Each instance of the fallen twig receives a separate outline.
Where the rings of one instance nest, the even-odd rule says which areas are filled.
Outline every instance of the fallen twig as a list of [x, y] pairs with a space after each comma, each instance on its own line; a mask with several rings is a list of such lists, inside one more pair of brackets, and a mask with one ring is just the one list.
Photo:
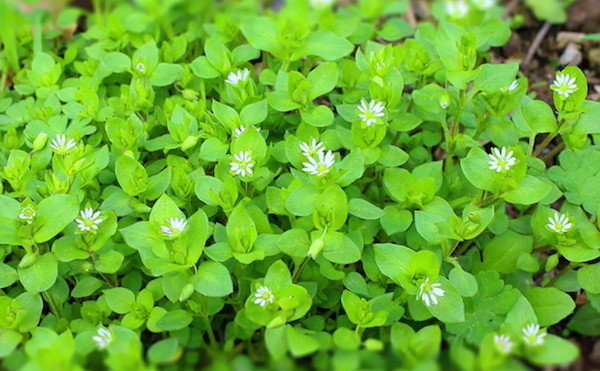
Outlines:
[[532, 60], [535, 54], [551, 27], [551, 25], [549, 22], [545, 22], [536, 35], [532, 43], [529, 48], [525, 58], [521, 63], [521, 67], [524, 68], [528, 67]]

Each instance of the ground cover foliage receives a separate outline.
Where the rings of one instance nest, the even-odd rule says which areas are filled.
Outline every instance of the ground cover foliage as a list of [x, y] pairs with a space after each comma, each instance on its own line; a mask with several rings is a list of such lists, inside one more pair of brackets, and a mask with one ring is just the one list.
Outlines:
[[558, 71], [546, 88], [554, 94], [552, 104], [536, 99], [517, 63], [492, 64], [489, 51], [508, 42], [511, 20], [502, 18], [503, 6], [487, 0], [431, 2], [435, 22], [420, 22], [414, 29], [403, 17], [408, 1], [369, 0], [345, 2], [290, 0], [276, 6], [256, 1], [149, 1], [96, 1], [93, 12], [70, 7], [55, 15], [41, 9], [22, 13], [8, 1], [1, 2], [2, 20], [0, 62], [0, 363], [7, 370], [140, 369], [254, 368], [519, 370], [549, 365], [568, 365], [580, 356], [576, 338], [600, 334], [600, 238], [598, 215], [600, 208], [600, 103], [588, 100], [586, 75], [574, 65]]

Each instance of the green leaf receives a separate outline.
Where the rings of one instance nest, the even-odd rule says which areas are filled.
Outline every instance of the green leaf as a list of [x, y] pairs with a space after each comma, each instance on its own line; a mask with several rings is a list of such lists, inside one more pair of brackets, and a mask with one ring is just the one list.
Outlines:
[[569, 295], [553, 287], [545, 287], [543, 288], [535, 287], [525, 292], [525, 296], [531, 304], [538, 318], [539, 324], [542, 326], [547, 326], [555, 324], [572, 313], [575, 307], [575, 304]]
[[241, 110], [240, 115], [241, 122], [245, 125], [251, 126], [256, 125], [264, 121], [267, 117], [268, 111], [268, 107], [267, 100], [263, 98], [263, 100], [250, 104], [246, 106]]
[[450, 282], [456, 289], [461, 296], [466, 297], [471, 297], [475, 295], [478, 290], [478, 286], [477, 281], [473, 275], [467, 272], [460, 268], [456, 267], [451, 270], [448, 277]]
[[175, 362], [177, 359], [181, 350], [179, 345], [179, 341], [175, 338], [168, 338], [159, 341], [153, 344], [148, 350], [148, 357], [149, 361], [153, 364], [163, 364], [173, 362]]
[[200, 264], [194, 279], [194, 286], [197, 291], [204, 295], [212, 297], [220, 297], [225, 296], [233, 292], [233, 286], [230, 274], [227, 268], [220, 263], [216, 262], [207, 261]]
[[184, 72], [183, 68], [179, 64], [160, 63], [152, 74], [150, 78], [150, 83], [154, 86], [158, 86], [160, 87], [169, 85], [180, 79]]
[[331, 62], [327, 62], [318, 66], [309, 73], [306, 80], [310, 83], [310, 92], [309, 99], [312, 100], [320, 96], [328, 93], [335, 88], [338, 78], [338, 68], [336, 64]]
[[517, 262], [521, 254], [530, 253], [533, 247], [533, 239], [529, 236], [522, 235], [510, 230], [504, 233], [495, 237], [486, 244], [483, 249], [483, 260], [481, 264], [477, 265], [476, 271], [491, 270], [495, 270], [501, 273], [509, 273], [514, 272], [517, 268]]
[[585, 266], [581, 268], [577, 271], [577, 275], [578, 281], [582, 288], [588, 292], [596, 294], [600, 293], [600, 263], [596, 263], [594, 264]]
[[46, 242], [57, 235], [70, 223], [78, 216], [79, 208], [77, 198], [71, 195], [54, 195], [40, 201], [37, 207], [38, 215], [35, 220], [34, 225], [34, 240], [38, 243]]
[[116, 176], [120, 186], [125, 192], [131, 196], [135, 196], [146, 191], [148, 184], [148, 175], [144, 167], [137, 161], [129, 156], [122, 155], [117, 158], [115, 169]]
[[102, 57], [101, 62], [108, 70], [114, 73], [118, 73], [122, 72], [131, 67], [131, 59], [126, 55], [122, 53], [118, 52], [112, 52], [108, 53]]
[[465, 309], [463, 301], [460, 295], [448, 280], [443, 277], [439, 277], [439, 281], [442, 289], [446, 291], [443, 296], [438, 298], [439, 302], [435, 305], [428, 306], [427, 309], [437, 318], [441, 321], [447, 323], [457, 323], [465, 321]]
[[286, 326], [286, 331], [288, 346], [292, 356], [297, 357], [302, 357], [315, 352], [320, 348], [320, 343], [314, 338], [308, 335], [301, 329], [290, 326]]
[[186, 311], [181, 309], [176, 309], [168, 312], [157, 321], [156, 325], [160, 328], [165, 331], [174, 331], [179, 330], [185, 328], [190, 325], [193, 319], [192, 315]]
[[324, 60], [331, 61], [339, 59], [351, 53], [354, 47], [355, 46], [346, 39], [331, 32], [316, 31], [311, 33], [305, 40], [305, 47], [295, 54], [303, 53], [301, 54], [314, 55], [323, 58]]
[[474, 89], [480, 90], [488, 93], [492, 93], [500, 91], [500, 89], [507, 87], [513, 82], [518, 71], [519, 66], [518, 63], [503, 63], [501, 64], [485, 64], [481, 65], [474, 79]]
[[552, 184], [530, 175], [526, 175], [524, 179], [519, 183], [516, 189], [505, 192], [503, 196], [506, 201], [509, 202], [518, 204], [529, 205], [539, 202], [551, 192]]
[[556, 133], [558, 129], [557, 120], [551, 107], [543, 101], [532, 100], [522, 105], [521, 109], [525, 120], [531, 129], [531, 132], [535, 134], [540, 133]]
[[567, 366], [578, 358], [579, 354], [578, 348], [572, 343], [564, 339], [562, 339], [554, 335], [549, 334], [545, 338], [544, 344], [532, 352], [527, 352], [527, 359], [539, 366], [558, 365]]
[[119, 314], [123, 314], [131, 312], [131, 308], [135, 301], [135, 297], [134, 293], [130, 290], [126, 288], [122, 287], [117, 287], [109, 289], [103, 291], [106, 303], [111, 310]]
[[382, 209], [374, 205], [368, 201], [360, 198], [354, 198], [349, 201], [348, 208], [349, 213], [362, 219], [369, 220], [375, 220], [381, 218], [385, 214]]
[[415, 252], [409, 248], [405, 246], [386, 243], [387, 244], [378, 244], [374, 245], [375, 259], [377, 265], [383, 274], [398, 283], [399, 281], [399, 275], [403, 273], [408, 272], [409, 262]]
[[18, 271], [20, 281], [27, 291], [31, 293], [35, 293], [45, 291], [51, 288], [56, 281], [58, 274], [58, 264], [56, 259], [52, 253], [47, 253], [40, 256], [29, 266], [25, 268], [19, 268]]

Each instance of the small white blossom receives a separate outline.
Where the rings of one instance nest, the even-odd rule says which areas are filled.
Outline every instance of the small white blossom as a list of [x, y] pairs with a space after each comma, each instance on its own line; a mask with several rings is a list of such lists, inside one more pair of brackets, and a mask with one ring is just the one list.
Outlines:
[[579, 89], [576, 83], [576, 79], [568, 74], [558, 74], [555, 79], [553, 83], [550, 87], [553, 91], [566, 98], [567, 98], [576, 91]]
[[308, 157], [312, 157], [316, 156], [321, 152], [325, 151], [325, 147], [323, 143], [318, 141], [314, 138], [312, 138], [310, 142], [304, 142], [299, 145], [303, 155], [308, 158]]
[[475, 6], [483, 10], [489, 9], [496, 5], [496, 0], [472, 0]]
[[505, 354], [509, 354], [513, 348], [514, 344], [510, 339], [510, 337], [506, 335], [498, 335], [494, 336], [494, 341], [496, 348], [500, 353]]
[[547, 333], [541, 329], [539, 325], [535, 324], [531, 324], [526, 326], [526, 327], [522, 329], [523, 335], [523, 339], [526, 344], [532, 346], [538, 346], [543, 344]]
[[100, 218], [101, 211], [95, 211], [91, 208], [87, 208], [80, 211], [80, 218], [75, 219], [78, 229], [83, 232], [85, 231], [98, 230], [98, 225], [104, 221], [104, 219]]
[[254, 294], [254, 298], [253, 303], [262, 306], [260, 307], [264, 307], [268, 304], [274, 302], [275, 298], [274, 294], [272, 293], [268, 287], [264, 286], [259, 286]]
[[247, 81], [250, 75], [250, 70], [246, 68], [242, 69], [244, 70], [237, 70], [239, 71], [229, 73], [225, 82], [232, 85], [237, 86], [240, 82], [244, 82]]
[[304, 166], [303, 171], [304, 171], [312, 175], [316, 175], [321, 177], [330, 172], [335, 162], [334, 154], [330, 150], [326, 152], [322, 151], [318, 152], [316, 157], [307, 157], [308, 162], [304, 162], [303, 165]]
[[417, 296], [418, 298], [423, 301], [426, 306], [438, 305], [438, 297], [443, 297], [445, 294], [445, 290], [442, 289], [440, 283], [431, 283], [429, 276], [420, 284]]
[[504, 146], [500, 149], [495, 147], [491, 149], [492, 153], [488, 155], [490, 159], [488, 162], [489, 166], [489, 169], [494, 170], [499, 173], [502, 172], [507, 171], [516, 163], [516, 159], [513, 155], [513, 151], [508, 151]]
[[247, 175], [253, 175], [253, 168], [255, 164], [251, 155], [249, 151], [242, 151], [237, 154], [233, 156], [234, 161], [230, 162], [230, 168], [232, 172], [243, 177]]
[[21, 208], [18, 218], [19, 219], [26, 222], [26, 224], [31, 224], [36, 216], [38, 214], [37, 213], [34, 207], [30, 205]]
[[237, 138], [238, 137], [244, 132], [245, 132], [246, 128], [244, 125], [241, 125], [233, 131], [233, 136]]
[[[234, 137], [236, 138], [246, 131], [246, 126], [242, 125], [241, 124], [238, 128], [234, 129], [233, 134]], [[256, 131], [260, 132], [260, 128], [258, 127], [253, 127]]]
[[64, 154], [76, 146], [76, 143], [74, 139], [69, 139], [63, 134], [58, 134], [52, 139], [50, 143], [50, 147], [58, 154]]
[[335, 0], [309, 0], [309, 4], [310, 3], [312, 7], [317, 8], [322, 8], [330, 6], [335, 3]]
[[519, 88], [519, 84], [517, 80], [515, 80], [507, 87], [503, 87], [499, 89], [503, 92], [512, 92]]
[[566, 214], [560, 214], [555, 211], [553, 217], [548, 217], [549, 222], [546, 227], [555, 232], [562, 235], [570, 230], [573, 226]]
[[100, 349], [104, 349], [107, 347], [112, 343], [113, 339], [111, 332], [107, 329], [103, 327], [98, 327], [97, 331], [97, 335], [93, 336], [92, 338], [96, 344], [96, 346]]
[[359, 112], [358, 115], [362, 121], [368, 126], [370, 126], [376, 122], [378, 118], [385, 116], [384, 110], [386, 109], [383, 103], [372, 100], [368, 103], [362, 98], [360, 105], [356, 106]]
[[140, 62], [136, 64], [136, 68], [139, 72], [144, 73], [146, 72], [146, 67], [144, 63], [142, 62]]
[[172, 217], [168, 219], [168, 225], [160, 225], [160, 230], [163, 235], [167, 237], [176, 237], [180, 235], [187, 228], [188, 222], [183, 218]]
[[469, 9], [468, 5], [465, 1], [461, 0], [456, 0], [458, 1], [446, 1], [445, 5], [445, 9], [447, 14], [454, 18], [461, 18], [467, 15]]

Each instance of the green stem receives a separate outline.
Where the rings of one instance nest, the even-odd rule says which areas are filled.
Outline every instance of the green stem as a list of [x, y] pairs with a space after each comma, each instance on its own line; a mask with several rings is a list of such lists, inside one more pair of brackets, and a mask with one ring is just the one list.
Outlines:
[[445, 165], [446, 170], [452, 166], [454, 146], [454, 138], [459, 128], [463, 109], [464, 107], [464, 90], [461, 90], [459, 94], [459, 99], [457, 112], [454, 120], [449, 128], [446, 139], [447, 150], [446, 154]]
[[534, 157], [538, 157], [540, 154], [550, 143], [557, 135], [558, 134], [548, 134], [544, 140], [538, 145], [532, 155]]
[[312, 258], [309, 256], [308, 256], [304, 258], [304, 259], [295, 271], [292, 279], [293, 283], [296, 283], [300, 277], [301, 274], [303, 270]]
[[574, 268], [574, 265], [573, 264], [569, 264], [556, 274], [544, 287], [552, 286], [562, 277], [572, 269]]
[[45, 291], [41, 293], [43, 298], [48, 304], [50, 308], [50, 310], [57, 318], [61, 318], [60, 310], [59, 309], [55, 301], [54, 300], [53, 296], [46, 291]]
[[209, 316], [203, 316], [203, 318], [205, 322], [207, 327], [207, 331], [209, 339], [211, 346], [215, 346], [217, 343], [215, 335], [209, 318], [207, 317]]

